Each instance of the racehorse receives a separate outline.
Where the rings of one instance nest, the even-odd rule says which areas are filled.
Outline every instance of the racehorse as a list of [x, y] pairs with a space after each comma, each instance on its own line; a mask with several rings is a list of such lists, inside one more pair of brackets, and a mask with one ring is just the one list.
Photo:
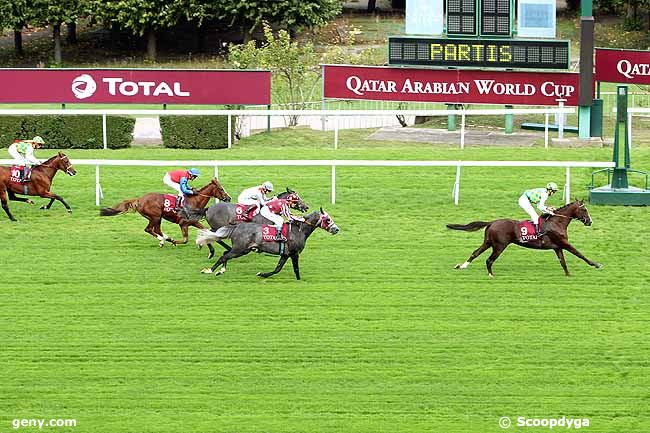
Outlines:
[[[162, 248], [167, 240], [173, 245], [184, 244], [188, 243], [188, 227], [192, 226], [201, 229], [205, 227], [196, 219], [187, 219], [173, 211], [165, 212], [165, 194], [157, 193], [149, 193], [139, 198], [126, 200], [111, 208], [104, 208], [100, 210], [100, 216], [112, 216], [122, 214], [129, 211], [134, 210], [150, 221], [144, 230], [159, 240], [159, 244]], [[200, 209], [203, 214], [203, 209], [211, 198], [216, 198], [229, 202], [231, 198], [226, 192], [215, 177], [206, 185], [198, 190], [195, 195], [186, 196], [185, 205], [189, 208]], [[161, 227], [162, 218], [166, 220], [179, 225], [181, 229], [183, 240], [179, 241], [174, 240], [162, 232]]]
[[[300, 281], [299, 256], [305, 246], [307, 240], [314, 230], [319, 227], [333, 234], [339, 233], [339, 229], [330, 216], [320, 207], [320, 211], [316, 211], [306, 216], [304, 222], [297, 221], [290, 224], [290, 230], [283, 251], [279, 242], [263, 242], [262, 237], [263, 224], [253, 223], [246, 223], [224, 226], [215, 232], [210, 230], [200, 230], [195, 243], [200, 246], [217, 240], [229, 238], [232, 240], [232, 249], [225, 252], [211, 268], [202, 269], [201, 273], [213, 273], [219, 275], [225, 272], [228, 260], [245, 255], [252, 251], [264, 252], [281, 256], [278, 263], [273, 272], [257, 273], [259, 277], [267, 278], [280, 272], [287, 260], [291, 258], [296, 279]], [[224, 265], [219, 271], [215, 272], [220, 265]]]
[[12, 167], [0, 167], [0, 199], [2, 203], [2, 207], [11, 221], [17, 221], [10, 212], [7, 201], [7, 195], [9, 200], [25, 202], [29, 204], [35, 204], [32, 200], [22, 197], [17, 197], [16, 194], [32, 196], [38, 196], [51, 199], [47, 205], [43, 205], [40, 209], [49, 209], [55, 200], [60, 201], [65, 207], [68, 213], [72, 212], [71, 208], [61, 196], [50, 192], [52, 181], [57, 172], [60, 170], [71, 176], [75, 175], [76, 171], [69, 159], [64, 153], [59, 152], [41, 164], [32, 168], [31, 176], [30, 180], [23, 185], [9, 180], [18, 176], [11, 174]]
[[538, 239], [524, 242], [520, 238], [518, 226], [520, 222], [509, 219], [500, 219], [488, 222], [476, 221], [465, 225], [453, 224], [448, 224], [447, 228], [455, 230], [474, 231], [486, 227], [483, 244], [473, 252], [466, 262], [456, 265], [454, 269], [465, 269], [477, 257], [492, 246], [492, 253], [486, 261], [488, 275], [493, 278], [492, 265], [509, 244], [513, 243], [524, 247], [543, 250], [554, 249], [566, 276], [570, 276], [565, 260], [563, 251], [566, 250], [584, 261], [591, 266], [597, 268], [602, 268], [603, 265], [590, 260], [583, 255], [569, 243], [567, 229], [570, 222], [574, 219], [581, 221], [585, 226], [590, 226], [593, 222], [583, 201], [577, 200], [556, 210], [553, 215], [547, 215], [544, 224], [547, 232]]
[[[210, 206], [206, 212], [206, 220], [214, 232], [219, 228], [236, 222], [237, 210], [237, 203], [225, 203], [221, 202]], [[285, 192], [278, 194], [277, 198], [288, 200], [290, 207], [301, 212], [306, 212], [309, 208], [296, 192], [287, 187]], [[265, 218], [259, 212], [249, 221], [261, 224], [272, 224], [272, 222]], [[219, 239], [218, 243], [228, 251], [231, 247]], [[214, 250], [209, 243], [210, 253], [207, 259], [211, 259], [214, 255]]]

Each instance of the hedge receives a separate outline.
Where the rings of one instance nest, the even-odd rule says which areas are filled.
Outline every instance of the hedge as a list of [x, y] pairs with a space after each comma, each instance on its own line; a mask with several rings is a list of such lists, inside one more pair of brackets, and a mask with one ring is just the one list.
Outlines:
[[[228, 135], [227, 116], [160, 116], [160, 123], [163, 142], [165, 147], [173, 148], [194, 149], [216, 149], [227, 148], [228, 142]], [[236, 120], [235, 116], [231, 116], [232, 122], [232, 133], [234, 136]]]
[[[82, 116], [0, 116], [0, 146], [7, 147], [16, 139], [28, 139], [38, 135], [44, 138], [45, 142], [44, 147], [60, 149], [71, 148], [90, 149], [103, 147], [102, 134], [102, 117], [93, 115]], [[109, 149], [130, 147], [135, 119], [122, 117], [107, 117], [107, 137]]]

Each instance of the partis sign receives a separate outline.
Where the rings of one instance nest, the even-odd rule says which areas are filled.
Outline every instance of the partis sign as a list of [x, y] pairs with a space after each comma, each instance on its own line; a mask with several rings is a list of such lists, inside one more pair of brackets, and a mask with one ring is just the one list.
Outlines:
[[650, 51], [623, 50], [615, 49], [608, 49], [596, 48], [596, 68], [595, 81], [637, 84], [650, 84]]
[[64, 69], [0, 69], [0, 80], [2, 87], [0, 94], [0, 102], [27, 103], [123, 103], [164, 104], [231, 104], [266, 105], [270, 103], [270, 72], [266, 71], [173, 70], [135, 70], [113, 69], [74, 70]]
[[565, 105], [574, 106], [578, 104], [578, 74], [568, 73], [544, 73], [458, 70], [435, 70], [377, 67], [364, 67], [328, 65], [325, 69], [325, 98], [407, 101], [455, 103], [509, 104], [516, 105], [558, 105], [561, 99]]

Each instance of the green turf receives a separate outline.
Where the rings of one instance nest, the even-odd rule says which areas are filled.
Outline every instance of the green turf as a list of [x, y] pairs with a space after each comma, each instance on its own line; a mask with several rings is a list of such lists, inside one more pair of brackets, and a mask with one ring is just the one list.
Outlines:
[[[463, 169], [459, 207], [451, 202], [454, 168], [338, 168], [336, 205], [329, 204], [330, 178], [329, 168], [221, 168], [221, 180], [231, 194], [265, 179], [295, 188], [313, 208], [323, 204], [342, 230], [337, 236], [315, 232], [301, 258], [303, 281], [295, 281], [290, 265], [272, 279], [259, 280], [255, 272], [274, 269], [276, 258], [254, 254], [232, 261], [223, 277], [199, 274], [210, 262], [192, 246], [158, 248], [157, 241], [144, 233], [145, 219], [133, 214], [102, 218], [94, 204], [94, 168], [80, 165], [75, 178], [58, 174], [53, 187], [74, 206], [69, 216], [58, 203], [48, 213], [21, 203], [10, 203], [19, 223], [0, 218], [3, 247], [0, 251], [0, 432], [10, 431], [13, 418], [76, 418], [78, 427], [47, 430], [79, 433], [182, 432], [499, 432], [500, 416], [591, 418], [588, 432], [650, 432], [648, 324], [649, 320], [648, 208], [589, 206], [594, 226], [570, 225], [570, 239], [585, 255], [606, 265], [597, 271], [571, 255], [566, 258], [573, 276], [566, 279], [553, 253], [510, 247], [495, 264], [495, 279], [487, 279], [483, 256], [464, 272], [451, 269], [481, 243], [481, 233], [448, 232], [444, 223], [526, 216], [516, 205], [521, 190], [553, 180], [562, 185], [564, 169]], [[363, 141], [363, 132], [341, 134], [346, 142], [338, 152], [331, 151], [331, 134], [288, 130], [244, 140], [229, 151], [177, 151], [157, 149], [112, 151], [69, 151], [72, 158], [225, 159], [297, 158], [316, 159], [451, 159], [609, 160], [611, 149], [459, 149]], [[148, 192], [162, 190], [163, 168], [102, 168], [105, 206]], [[586, 197], [589, 169], [574, 169], [571, 188], [576, 196]], [[634, 149], [635, 167], [650, 169], [650, 148]], [[164, 231], [177, 237], [178, 228], [166, 225]]]

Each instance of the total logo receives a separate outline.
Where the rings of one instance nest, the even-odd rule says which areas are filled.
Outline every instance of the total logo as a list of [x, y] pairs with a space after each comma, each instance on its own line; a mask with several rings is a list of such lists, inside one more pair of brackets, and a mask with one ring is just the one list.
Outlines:
[[[104, 77], [101, 81], [107, 85], [107, 90], [110, 95], [133, 96], [141, 95], [146, 96], [157, 96], [164, 95], [169, 96], [186, 97], [190, 97], [190, 92], [182, 90], [180, 82], [173, 82], [171, 85], [165, 82], [145, 81], [126, 81], [122, 78], [118, 77]], [[91, 97], [97, 91], [97, 84], [93, 78], [88, 74], [82, 74], [73, 79], [71, 88], [74, 95], [77, 99], [85, 99]]]

